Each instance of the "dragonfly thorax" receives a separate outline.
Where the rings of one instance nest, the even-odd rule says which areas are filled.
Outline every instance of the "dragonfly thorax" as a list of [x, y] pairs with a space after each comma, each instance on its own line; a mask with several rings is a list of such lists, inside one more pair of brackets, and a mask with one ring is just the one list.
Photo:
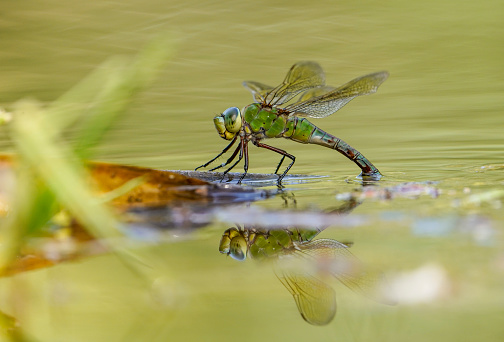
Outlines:
[[228, 140], [232, 140], [234, 137], [240, 130], [242, 126], [242, 118], [240, 110], [236, 107], [230, 107], [224, 111], [221, 115], [214, 117], [214, 123], [217, 130], [220, 136], [224, 139]]

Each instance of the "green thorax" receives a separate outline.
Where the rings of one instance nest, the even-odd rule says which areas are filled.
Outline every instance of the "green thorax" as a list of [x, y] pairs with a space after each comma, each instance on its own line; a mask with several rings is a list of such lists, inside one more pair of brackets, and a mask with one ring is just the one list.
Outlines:
[[286, 131], [286, 116], [279, 113], [277, 108], [264, 106], [258, 103], [254, 103], [245, 107], [242, 112], [243, 116], [245, 122], [253, 133], [263, 133], [267, 138], [280, 137]]
[[317, 230], [284, 229], [286, 230], [256, 231], [249, 235], [249, 255], [255, 259], [268, 259], [277, 257], [293, 250], [295, 243], [300, 243], [310, 241], [321, 232]]
[[263, 138], [275, 138], [284, 137], [298, 142], [305, 143], [311, 142], [314, 134], [320, 140], [326, 133], [316, 127], [305, 118], [299, 118], [295, 116], [289, 116], [285, 114], [281, 114], [277, 108], [264, 106], [258, 103], [254, 103], [245, 107], [242, 112], [245, 124], [249, 127], [252, 133], [263, 134]]

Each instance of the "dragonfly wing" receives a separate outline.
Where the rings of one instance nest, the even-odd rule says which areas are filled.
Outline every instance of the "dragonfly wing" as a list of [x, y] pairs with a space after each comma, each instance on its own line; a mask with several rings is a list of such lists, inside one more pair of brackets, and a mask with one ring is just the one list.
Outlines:
[[304, 243], [296, 244], [305, 257], [314, 260], [314, 262], [320, 264], [318, 268], [326, 273], [330, 273], [346, 286], [352, 290], [376, 301], [386, 304], [394, 304], [387, 301], [380, 292], [380, 285], [383, 285], [382, 275], [378, 272], [373, 272], [359, 259], [352, 254], [347, 245], [331, 239], [318, 239]]
[[263, 102], [265, 99], [266, 94], [272, 90], [274, 88], [271, 86], [269, 86], [259, 82], [251, 81], [243, 81], [243, 86], [252, 93], [253, 97], [256, 102]]
[[395, 305], [396, 303], [389, 299], [387, 293], [384, 292], [388, 290], [384, 275], [378, 272], [374, 272], [366, 268], [361, 264], [359, 268], [357, 263], [355, 269], [349, 272], [345, 271], [339, 272], [334, 272], [333, 274], [339, 281], [352, 290], [361, 294], [366, 297], [383, 304], [391, 305]]
[[388, 77], [388, 72], [382, 71], [357, 78], [340, 87], [321, 95], [313, 97], [308, 96], [304, 101], [298, 102], [288, 106], [285, 109], [291, 112], [291, 115], [311, 117], [314, 118], [321, 118], [329, 116], [337, 111], [353, 99], [358, 96], [371, 94], [376, 92], [378, 88]]
[[299, 102], [305, 101], [311, 98], [320, 96], [336, 89], [335, 87], [329, 86], [320, 86], [322, 87], [318, 87], [310, 89], [301, 94], [301, 95], [298, 101]]
[[313, 325], [326, 325], [332, 321], [336, 313], [336, 305], [335, 292], [330, 286], [313, 276], [301, 274], [297, 272], [289, 272], [275, 271], [277, 277], [293, 296], [299, 311], [304, 320]]
[[307, 89], [323, 86], [325, 83], [325, 75], [323, 70], [318, 63], [311, 61], [303, 61], [294, 64], [290, 69], [285, 78], [283, 83], [271, 90], [266, 97], [265, 102], [272, 105], [280, 105], [287, 102], [296, 96], [301, 92]]

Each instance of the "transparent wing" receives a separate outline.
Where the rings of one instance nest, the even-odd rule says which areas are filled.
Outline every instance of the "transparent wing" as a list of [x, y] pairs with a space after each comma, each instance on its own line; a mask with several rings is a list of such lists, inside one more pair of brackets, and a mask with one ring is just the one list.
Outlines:
[[329, 86], [320, 86], [322, 87], [318, 87], [310, 89], [301, 94], [301, 95], [297, 102], [300, 102], [305, 101], [313, 97], [317, 97], [327, 93], [336, 89], [335, 87]]
[[350, 289], [378, 302], [389, 304], [379, 292], [381, 281], [381, 274], [376, 272], [372, 272], [356, 257], [350, 252], [348, 246], [332, 239], [318, 239], [307, 242], [296, 244], [300, 253], [304, 257], [312, 260], [319, 270], [324, 273], [329, 273]]
[[325, 78], [324, 71], [318, 63], [311, 61], [303, 61], [294, 64], [290, 69], [285, 78], [283, 83], [272, 89], [265, 95], [264, 103], [272, 105], [280, 105], [287, 102], [296, 96], [301, 92], [307, 89], [323, 86], [325, 83]]
[[264, 102], [266, 96], [268, 92], [270, 92], [273, 88], [274, 87], [263, 84], [259, 82], [251, 81], [243, 81], [243, 86], [252, 93], [253, 97], [256, 102]]
[[[334, 90], [315, 96], [308, 92], [303, 95], [304, 100], [285, 107], [291, 114], [289, 115], [303, 116], [315, 118], [321, 118], [329, 116], [337, 111], [353, 99], [358, 96], [371, 94], [377, 91], [378, 87], [387, 79], [389, 75], [387, 71], [382, 71], [357, 78]], [[313, 94], [316, 95], [316, 88]]]
[[280, 271], [275, 271], [278, 278], [293, 296], [299, 311], [304, 320], [313, 325], [325, 325], [332, 321], [336, 313], [336, 302], [334, 290], [329, 286], [320, 280], [312, 276], [300, 274], [296, 272]]

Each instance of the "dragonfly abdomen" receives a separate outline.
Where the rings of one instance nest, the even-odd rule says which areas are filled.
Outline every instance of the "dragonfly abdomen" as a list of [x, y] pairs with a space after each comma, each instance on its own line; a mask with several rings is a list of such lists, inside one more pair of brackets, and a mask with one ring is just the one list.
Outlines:
[[379, 176], [381, 175], [378, 169], [366, 158], [358, 151], [342, 140], [322, 130], [310, 122], [306, 118], [292, 117], [287, 120], [286, 125], [287, 130], [283, 134], [284, 137], [301, 143], [316, 144], [336, 150], [358, 165], [361, 169], [364, 176]]
[[[286, 129], [282, 136], [289, 139], [302, 143], [314, 143], [318, 144], [319, 143], [311, 140], [321, 140], [320, 138], [326, 133], [307, 120], [306, 118], [290, 117], [286, 123]], [[332, 146], [325, 145], [324, 146], [330, 147]]]

